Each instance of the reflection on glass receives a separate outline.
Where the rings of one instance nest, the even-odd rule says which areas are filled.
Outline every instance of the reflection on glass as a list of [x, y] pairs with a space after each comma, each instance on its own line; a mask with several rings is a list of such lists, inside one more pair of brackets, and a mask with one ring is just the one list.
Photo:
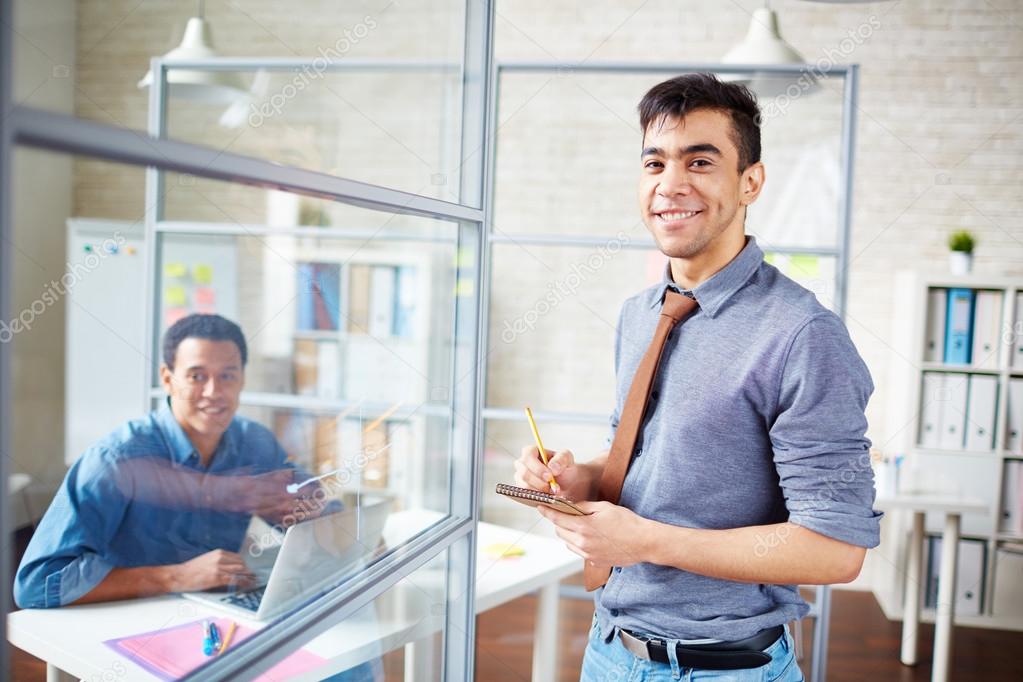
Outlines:
[[382, 412], [369, 411], [365, 405], [352, 405], [337, 413], [269, 407], [244, 406], [240, 412], [270, 427], [290, 460], [316, 478], [316, 484], [333, 495], [368, 495], [387, 496], [393, 511], [417, 510], [423, 513], [410, 533], [422, 530], [449, 512], [449, 479], [451, 436], [448, 426], [451, 418], [442, 411], [431, 413], [424, 409], [414, 411], [394, 405]]
[[420, 682], [441, 681], [444, 640], [447, 635], [445, 623], [449, 602], [457, 599], [459, 595], [449, 594], [447, 587], [449, 551], [445, 550], [428, 561], [424, 566], [402, 579], [379, 597], [305, 645], [303, 649], [325, 661], [314, 671], [316, 679], [367, 682], [398, 682], [411, 679]]
[[[360, 401], [417, 406], [429, 402], [437, 387], [450, 387], [452, 334], [456, 303], [455, 227], [451, 225], [447, 238], [367, 242], [364, 238], [312, 237], [277, 234], [247, 236], [162, 234], [158, 290], [161, 331], [191, 312], [219, 313], [254, 331], [245, 390], [337, 401]], [[423, 221], [430, 232], [440, 230], [434, 221]]]
[[[623, 234], [594, 247], [541, 246], [499, 243], [493, 246], [487, 406], [522, 408], [525, 404], [541, 410], [596, 414], [608, 412], [614, 398], [614, 341], [619, 312], [624, 300], [661, 279], [667, 259], [658, 251], [624, 248], [634, 240]], [[556, 381], [546, 381], [539, 392], [534, 376], [558, 377]], [[577, 387], [584, 384], [588, 390], [580, 392]]]
[[[18, 150], [17, 177], [47, 176], [52, 202], [19, 201], [15, 213], [19, 250], [14, 303], [25, 314], [10, 340], [21, 379], [15, 385], [14, 479], [21, 556], [12, 588], [19, 611], [9, 615], [22, 643], [47, 640], [52, 624], [87, 616], [92, 626], [79, 642], [137, 677], [135, 644], [159, 654], [155, 641], [185, 646], [184, 656], [162, 657], [186, 667], [166, 674], [175, 679], [204, 662], [204, 620], [214, 621], [239, 644], [257, 630], [282, 621], [329, 590], [362, 588], [365, 570], [393, 558], [399, 548], [452, 513], [452, 481], [468, 457], [465, 417], [452, 411], [476, 380], [464, 359], [476, 318], [461, 314], [472, 302], [473, 228], [456, 223], [388, 214], [277, 192], [168, 174], [167, 211], [152, 241], [144, 239], [143, 169], [31, 150]], [[382, 607], [359, 622], [360, 659], [347, 662], [342, 680], [363, 680], [382, 671], [375, 624], [394, 621]], [[157, 338], [148, 348], [145, 339], [147, 310], [151, 309]], [[315, 654], [319, 666], [343, 652], [333, 645]], [[146, 260], [155, 257], [154, 288], [146, 285]], [[433, 625], [445, 614], [441, 604], [428, 603]], [[67, 249], [52, 248], [66, 229]], [[418, 607], [411, 597], [389, 608]], [[149, 363], [155, 378], [147, 387], [143, 375]], [[408, 630], [426, 640], [436, 631]]]
[[784, 94], [773, 97], [760, 96], [762, 158], [766, 171], [766, 181], [762, 193], [750, 208], [747, 223], [747, 232], [756, 236], [765, 252], [774, 247], [838, 247], [838, 213], [840, 198], [844, 190], [840, 170], [843, 107], [841, 78], [821, 79], [819, 88], [794, 96]]
[[[325, 14], [320, 3], [294, 2], [285, 17], [275, 3], [207, 3], [203, 14], [216, 54], [227, 57], [255, 55], [258, 60], [249, 70], [216, 72], [235, 86], [228, 101], [218, 89], [195, 88], [169, 97], [166, 120], [169, 135], [185, 141], [441, 198], [456, 199], [460, 182], [462, 63], [466, 18], [463, 0], [420, 0], [398, 3], [387, 0], [368, 0], [356, 3], [333, 3]], [[145, 129], [149, 105], [149, 88], [137, 85], [150, 68], [150, 58], [165, 55], [181, 43], [190, 17], [196, 16], [196, 2], [138, 4], [127, 8], [116, 3], [53, 3], [21, 2], [14, 13], [15, 27], [13, 83], [15, 102], [135, 129]], [[282, 58], [304, 60], [301, 65], [272, 71], [260, 64]]]
[[[339, 73], [312, 68], [230, 74], [252, 85], [244, 98], [228, 109], [170, 98], [167, 111], [168, 137], [259, 158], [452, 201], [458, 201], [460, 165], [459, 109], [461, 101], [461, 75], [458, 61], [404, 65], [388, 58], [369, 68], [348, 67]], [[417, 112], [414, 118], [407, 116], [410, 110]]]
[[[240, 326], [216, 314], [190, 313], [170, 325], [163, 337], [159, 378], [166, 395], [150, 414], [126, 423], [89, 448], [75, 461], [31, 539], [15, 578], [15, 600], [21, 608], [44, 608], [180, 593], [199, 604], [198, 615], [222, 614], [265, 624], [357, 575], [359, 571], [445, 514], [407, 507], [423, 498], [397, 500], [388, 485], [361, 485], [371, 472], [387, 474], [387, 462], [398, 454], [406, 459], [412, 439], [408, 415], [400, 422], [382, 415], [366, 426], [354, 421], [361, 437], [356, 451], [342, 451], [339, 468], [324, 474], [315, 473], [289, 455], [270, 429], [238, 413], [250, 347]], [[157, 648], [136, 650], [127, 643], [134, 661], [163, 670]], [[359, 679], [360, 669], [340, 679]], [[394, 470], [409, 463], [395, 458]]]
[[[19, 606], [41, 608], [175, 592], [266, 588], [270, 603], [251, 591], [243, 604], [239, 594], [219, 595], [216, 602], [243, 607], [260, 619], [281, 612], [301, 594], [320, 587], [324, 580], [349, 572], [377, 551], [390, 503], [385, 495], [346, 497], [294, 462], [267, 428], [237, 414], [248, 352], [244, 334], [236, 324], [218, 315], [192, 314], [174, 323], [164, 336], [160, 380], [167, 397], [148, 415], [125, 424], [85, 451], [74, 463], [34, 535], [17, 574], [15, 593]], [[270, 550], [280, 547], [279, 562]]]

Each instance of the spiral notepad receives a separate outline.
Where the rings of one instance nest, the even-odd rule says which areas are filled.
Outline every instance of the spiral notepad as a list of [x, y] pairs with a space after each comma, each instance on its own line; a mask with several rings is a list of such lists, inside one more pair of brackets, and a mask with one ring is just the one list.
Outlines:
[[586, 515], [590, 512], [584, 512], [569, 500], [563, 497], [540, 491], [503, 484], [497, 484], [496, 492], [520, 503], [532, 506], [544, 505], [561, 512], [576, 515]]

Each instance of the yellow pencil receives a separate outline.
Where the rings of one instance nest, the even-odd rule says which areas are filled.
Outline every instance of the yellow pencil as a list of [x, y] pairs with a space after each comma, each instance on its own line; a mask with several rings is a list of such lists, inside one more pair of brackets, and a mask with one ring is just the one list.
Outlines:
[[[529, 422], [537, 445], [540, 453], [541, 458], [545, 465], [549, 465], [548, 459], [538, 431], [538, 429], [530, 408], [527, 405], [525, 412]], [[558, 493], [560, 489], [558, 484], [552, 473], [549, 484], [553, 493]]]
[[218, 651], [218, 655], [226, 650], [229, 645], [236, 628], [237, 624], [236, 622], [232, 621], [230, 626]]

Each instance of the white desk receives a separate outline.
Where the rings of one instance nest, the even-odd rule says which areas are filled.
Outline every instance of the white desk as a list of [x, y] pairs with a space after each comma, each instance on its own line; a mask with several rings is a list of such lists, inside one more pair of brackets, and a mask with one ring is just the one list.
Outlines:
[[990, 513], [989, 506], [982, 501], [948, 494], [920, 492], [911, 492], [876, 499], [875, 506], [881, 510], [906, 509], [913, 511], [912, 534], [904, 585], [905, 600], [902, 637], [901, 660], [904, 665], [915, 665], [918, 657], [917, 637], [920, 617], [920, 586], [924, 580], [922, 556], [925, 514], [930, 511], [944, 514], [945, 518], [940, 561], [940, 575], [936, 608], [932, 671], [932, 682], [947, 682], [951, 658], [951, 638], [953, 626], [960, 518], [963, 513]]
[[[47, 662], [48, 682], [70, 679], [103, 679], [152, 680], [154, 676], [109, 649], [101, 642], [118, 637], [161, 629], [225, 613], [173, 594], [145, 599], [49, 609], [21, 610], [8, 615], [8, 638], [13, 645]], [[565, 548], [561, 541], [481, 522], [478, 535], [476, 607], [478, 613], [538, 590], [539, 598], [533, 657], [533, 680], [544, 681], [556, 679], [557, 660], [556, 649], [558, 589], [559, 581], [583, 569], [582, 559]], [[329, 660], [328, 666], [309, 676], [310, 680], [351, 667], [397, 647], [430, 637], [444, 625], [442, 616], [422, 618], [423, 612], [416, 609], [416, 599], [428, 600], [430, 579], [415, 573], [415, 585], [398, 592], [393, 602], [398, 612], [380, 603], [372, 624], [345, 621], [306, 644], [304, 648]], [[493, 543], [513, 543], [525, 549], [525, 556], [495, 560], [483, 551]], [[407, 657], [415, 657], [415, 645], [406, 650]], [[260, 623], [246, 623], [257, 628]]]

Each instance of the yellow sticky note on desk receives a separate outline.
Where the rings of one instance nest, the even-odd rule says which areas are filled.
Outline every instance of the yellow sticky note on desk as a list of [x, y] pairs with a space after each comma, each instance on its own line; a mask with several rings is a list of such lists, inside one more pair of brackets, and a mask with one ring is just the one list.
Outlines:
[[485, 546], [483, 550], [488, 557], [496, 559], [515, 558], [525, 555], [525, 550], [518, 545], [506, 543], [496, 543]]
[[208, 264], [196, 264], [193, 268], [193, 278], [196, 284], [205, 285], [210, 284], [213, 279], [213, 267]]
[[187, 302], [187, 295], [184, 287], [180, 286], [171, 286], [164, 289], [164, 305], [167, 307], [176, 307], [185, 306]]

